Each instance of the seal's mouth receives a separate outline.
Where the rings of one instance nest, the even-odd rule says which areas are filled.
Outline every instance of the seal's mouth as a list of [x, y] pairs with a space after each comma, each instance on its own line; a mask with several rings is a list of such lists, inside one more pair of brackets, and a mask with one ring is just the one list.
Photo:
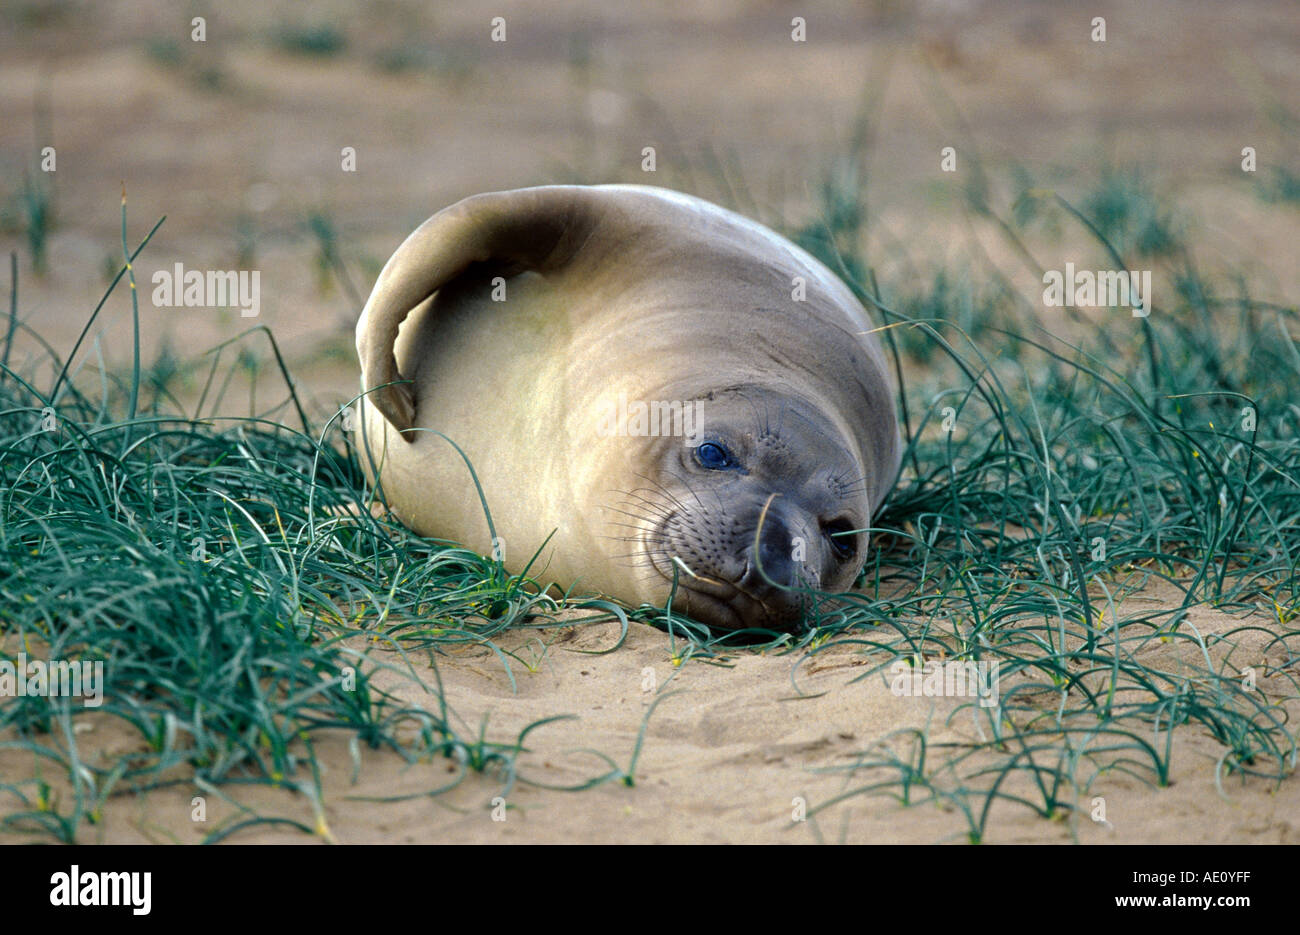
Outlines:
[[682, 586], [679, 580], [678, 604], [690, 616], [712, 627], [731, 630], [746, 628], [747, 624], [741, 614], [730, 602], [689, 586]]
[[[693, 618], [714, 628], [731, 630], [757, 628], [791, 631], [802, 621], [802, 603], [797, 594], [779, 594], [776, 601], [769, 595], [765, 600], [743, 584], [758, 575], [748, 562], [740, 583], [726, 581], [694, 571], [676, 555], [668, 560], [678, 570], [676, 606]], [[673, 579], [672, 567], [666, 569], [651, 560], [657, 571], [669, 581]]]

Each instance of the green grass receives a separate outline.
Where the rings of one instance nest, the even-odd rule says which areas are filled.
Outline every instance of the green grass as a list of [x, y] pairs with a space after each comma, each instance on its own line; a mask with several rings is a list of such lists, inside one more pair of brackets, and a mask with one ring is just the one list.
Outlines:
[[[988, 741], [937, 752], [918, 731], [878, 741], [844, 769], [846, 792], [809, 810], [809, 817], [854, 796], [885, 795], [909, 804], [927, 800], [961, 811], [971, 842], [985, 839], [991, 808], [1000, 800], [1020, 802], [1045, 818], [1077, 817], [1077, 799], [1115, 770], [1164, 786], [1173, 769], [1168, 731], [1188, 724], [1220, 743], [1219, 780], [1232, 773], [1282, 780], [1296, 765], [1296, 732], [1278, 698], [1296, 698], [1300, 647], [1300, 436], [1297, 432], [1300, 361], [1293, 338], [1296, 309], [1252, 300], [1243, 282], [1217, 296], [1140, 176], [1105, 174], [1079, 210], [1054, 191], [1048, 201], [1095, 236], [1100, 267], [1141, 268], [1158, 255], [1177, 288], [1146, 320], [1129, 317], [1127, 310], [1104, 310], [1075, 345], [1030, 325], [1012, 303], [986, 303], [972, 283], [954, 291], [950, 274], [940, 269], [928, 293], [891, 297], [826, 249], [821, 252], [894, 327], [885, 333], [896, 353], [928, 367], [903, 393], [911, 443], [902, 480], [876, 524], [881, 536], [866, 577], [889, 597], [858, 599], [852, 610], [825, 623], [840, 640], [808, 647], [809, 656], [848, 639], [879, 660], [871, 678], [900, 656], [994, 661], [1014, 686], [995, 710], [964, 705]], [[1185, 622], [1189, 608], [1203, 605], [1248, 616], [1230, 633], [1206, 638]], [[1120, 612], [1121, 596], [1163, 580], [1180, 596], [1170, 607]], [[1243, 671], [1260, 657], [1231, 647], [1250, 637], [1268, 653], [1272, 690], [1247, 689]], [[1151, 650], [1163, 642], [1193, 646], [1198, 663], [1153, 662]], [[1028, 214], [1018, 220], [993, 217], [1019, 247]], [[956, 411], [952, 434], [938, 427], [945, 406]], [[971, 201], [974, 214], [994, 215], [987, 202]]]
[[[556, 605], [525, 579], [508, 577], [497, 563], [453, 547], [441, 548], [373, 517], [355, 452], [338, 416], [319, 426], [308, 419], [269, 330], [256, 328], [213, 351], [197, 409], [187, 417], [168, 388], [180, 370], [166, 357], [123, 378], [103, 369], [83, 390], [51, 348], [43, 362], [58, 361], [53, 379], [11, 368], [11, 341], [5, 340], [0, 399], [0, 634], [6, 659], [27, 648], [41, 657], [105, 662], [105, 701], [92, 716], [119, 719], [142, 741], [141, 752], [123, 755], [110, 767], [93, 766], [82, 756], [75, 724], [91, 715], [76, 698], [13, 697], [0, 702], [5, 758], [32, 762], [32, 779], [5, 790], [20, 803], [0, 821], [9, 830], [78, 841], [98, 819], [107, 795], [124, 787], [140, 791], [185, 780], [200, 789], [250, 782], [293, 788], [319, 803], [320, 779], [312, 743], [321, 732], [342, 731], [370, 747], [390, 749], [411, 761], [437, 754], [498, 777], [509, 789], [525, 734], [498, 741], [460, 730], [430, 662], [438, 648], [484, 643], [511, 626], [542, 626]], [[253, 342], [263, 342], [289, 395], [270, 411], [236, 418], [214, 418], [232, 373], [246, 369], [252, 386], [264, 379]], [[373, 686], [374, 672], [389, 669], [428, 691], [428, 704], [416, 708]], [[71, 782], [71, 799], [51, 801], [51, 772]], [[6, 334], [19, 331], [15, 287]], [[285, 821], [258, 815], [236, 826]], [[217, 841], [236, 829], [222, 825], [209, 836]], [[592, 782], [624, 778], [615, 767]], [[362, 652], [367, 639], [389, 652]], [[124, 266], [108, 292], [131, 275]], [[232, 347], [240, 351], [234, 364], [223, 364]]]
[[301, 56], [324, 58], [333, 57], [342, 53], [348, 47], [348, 39], [345, 33], [334, 26], [324, 23], [301, 25], [283, 25], [275, 32], [274, 39], [275, 45], [282, 50]]
[[37, 275], [43, 275], [47, 267], [47, 246], [53, 220], [52, 194], [44, 173], [25, 177], [20, 199], [27, 241], [32, 260], [32, 266]]
[[328, 294], [335, 280], [341, 285], [351, 303], [352, 308], [362, 308], [365, 300], [351, 280], [341, 255], [339, 232], [330, 214], [325, 209], [309, 212], [305, 220], [306, 232], [316, 245], [316, 253], [314, 259], [315, 278], [318, 292], [322, 295]]
[[[839, 803], [870, 795], [958, 810], [970, 841], [986, 840], [993, 806], [1013, 802], [1046, 818], [1078, 819], [1079, 800], [1114, 771], [1164, 785], [1173, 771], [1169, 729], [1203, 730], [1220, 745], [1219, 775], [1281, 779], [1295, 768], [1296, 738], [1278, 698], [1295, 697], [1300, 635], [1300, 447], [1295, 309], [1252, 300], [1244, 283], [1208, 283], [1153, 190], [1140, 179], [1103, 176], [1078, 202], [1040, 191], [995, 213], [989, 186], [979, 186], [970, 210], [998, 224], [1031, 266], [1057, 266], [1029, 250], [1032, 224], [1078, 225], [1096, 239], [1099, 266], [1159, 264], [1172, 283], [1147, 320], [1111, 310], [1067, 321], [1085, 337], [1071, 344], [1052, 336], [1034, 296], [1016, 296], [1003, 275], [975, 264], [880, 283], [853, 181], [825, 185], [822, 220], [792, 233], [843, 275], [888, 326], [883, 339], [904, 382], [905, 472], [880, 518], [862, 593], [819, 606], [800, 634], [712, 634], [668, 608], [589, 606], [592, 620], [640, 621], [664, 629], [673, 660], [715, 665], [753, 648], [787, 655], [794, 670], [834, 645], [865, 653], [875, 679], [897, 658], [997, 660], [1006, 686], [999, 708], [966, 707], [985, 740], [956, 748], [932, 745], [924, 732], [905, 732], [874, 743], [843, 768], [844, 792], [808, 807], [812, 831]], [[18, 364], [6, 339], [0, 388], [0, 640], [10, 659], [27, 642], [57, 657], [105, 660], [108, 688], [97, 717], [116, 717], [140, 739], [140, 751], [95, 766], [81, 756], [76, 723], [87, 715], [76, 699], [10, 698], [0, 702], [5, 755], [31, 761], [31, 778], [9, 789], [4, 829], [66, 841], [85, 839], [111, 792], [180, 783], [215, 791], [250, 782], [296, 789], [320, 803], [316, 738], [332, 731], [414, 761], [434, 755], [512, 786], [528, 733], [552, 719], [545, 710], [515, 738], [460, 723], [437, 675], [441, 652], [470, 643], [490, 647], [508, 673], [518, 663], [494, 640], [510, 629], [554, 626], [559, 605], [530, 580], [453, 545], [426, 541], [369, 512], [372, 501], [340, 414], [313, 421], [268, 330], [258, 327], [211, 351], [198, 371], [166, 356], [124, 374], [80, 372], [81, 346]], [[1202, 604], [1244, 616], [1237, 636], [1265, 646], [1262, 688], [1246, 689], [1241, 670], [1259, 663], [1187, 624], [1188, 611]], [[237, 377], [276, 395], [275, 406], [231, 417], [226, 388]], [[596, 751], [605, 767], [573, 789], [615, 780], [632, 785], [644, 730], [626, 767]], [[1155, 581], [1180, 595], [1171, 605], [1135, 611], [1120, 598]], [[419, 708], [375, 685], [384, 668], [428, 690]], [[213, 829], [212, 840], [285, 818], [254, 814]], [[197, 405], [186, 411], [175, 389], [186, 378], [203, 387]], [[335, 257], [333, 225], [313, 224], [323, 256]], [[1168, 645], [1194, 648], [1193, 662], [1163, 663]], [[71, 800], [52, 801], [50, 775], [70, 783]], [[19, 329], [15, 286], [8, 331]]]

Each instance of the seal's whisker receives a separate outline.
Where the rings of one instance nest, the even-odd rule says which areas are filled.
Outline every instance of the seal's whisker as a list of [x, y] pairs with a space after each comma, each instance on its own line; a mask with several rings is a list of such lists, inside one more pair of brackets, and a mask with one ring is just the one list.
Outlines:
[[[709, 487], [708, 492], [717, 502], [718, 515], [724, 517], [728, 515], [728, 511], [722, 497], [723, 491], [715, 487]], [[708, 509], [700, 499], [698, 494], [686, 478], [677, 477], [687, 488], [695, 498], [701, 509], [708, 513]]]
[[[612, 528], [622, 528], [635, 530], [638, 532], [644, 532], [645, 530], [644, 526], [636, 523], [618, 522], [611, 521], [606, 525]], [[633, 538], [629, 536], [628, 538]]]
[[[684, 511], [688, 509], [686, 505], [666, 487], [659, 480], [642, 475], [637, 475], [642, 477], [656, 487], [671, 501]], [[680, 481], [689, 493], [694, 497], [702, 509], [704, 505], [699, 502], [698, 496], [687, 479], [673, 472], [666, 472], [671, 476]]]
[[677, 554], [672, 555], [672, 562], [685, 571], [692, 578], [722, 587], [735, 587], [732, 583], [723, 581], [713, 577], [697, 573], [690, 568]]
[[[643, 505], [658, 512], [665, 518], [673, 514], [674, 510], [655, 500], [629, 492], [624, 495], [624, 503], [628, 506], [632, 506]], [[679, 505], [676, 510], [684, 510]]]
[[[700, 499], [698, 493], [688, 479], [674, 472], [666, 472], [665, 473], [677, 480], [682, 484], [695, 500], [700, 509], [707, 510], [707, 508]], [[713, 493], [717, 493], [716, 489], [710, 488]], [[687, 508], [683, 507], [685, 512]]]
[[642, 537], [638, 535], [603, 535], [599, 537], [606, 541], [616, 542], [633, 543], [640, 545], [642, 541]]
[[602, 538], [618, 541], [639, 542], [643, 540], [645, 531], [643, 526], [629, 523], [611, 523], [610, 526], [615, 528], [632, 530], [637, 534], [633, 535], [621, 535], [617, 536], [611, 535], [602, 536]]
[[[636, 476], [646, 481], [658, 489], [658, 493], [661, 494], [678, 507], [682, 509], [687, 509], [686, 504], [681, 501], [675, 494], [666, 487], [657, 479], [637, 472]], [[687, 487], [689, 491], [689, 483]]]
[[865, 483], [866, 479], [866, 475], [857, 475], [853, 480], [846, 480], [845, 477], [848, 471], [832, 476], [832, 480], [844, 487], [850, 487]]
[[634, 567], [639, 564], [653, 565], [648, 560], [644, 553], [638, 551], [636, 552], [617, 554], [610, 557], [619, 561], [628, 561], [632, 563]]
[[653, 569], [640, 575], [637, 580], [642, 583], [647, 581], [662, 580], [662, 576], [657, 569]]
[[666, 520], [673, 514], [665, 513], [657, 516], [654, 514], [646, 515], [633, 511], [626, 510], [616, 507], [607, 507], [607, 510], [612, 513], [617, 513], [630, 518], [640, 520], [647, 522], [653, 519]]

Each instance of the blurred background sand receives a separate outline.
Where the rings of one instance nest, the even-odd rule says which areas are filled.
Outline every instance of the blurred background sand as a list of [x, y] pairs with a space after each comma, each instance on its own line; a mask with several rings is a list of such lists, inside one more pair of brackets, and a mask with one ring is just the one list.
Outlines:
[[[1295, 294], [1295, 213], [1263, 212], [1255, 179], [1240, 170], [1242, 147], [1257, 147], [1262, 176], [1288, 160], [1289, 104], [1300, 97], [1300, 17], [1290, 2], [1190, 0], [1087, 4], [994, 0], [606, 3], [260, 2], [187, 3], [6, 0], [0, 7], [0, 251], [19, 250], [21, 314], [66, 353], [121, 258], [119, 196], [125, 182], [133, 246], [163, 214], [167, 219], [137, 265], [138, 282], [181, 261], [187, 268], [260, 270], [263, 323], [288, 342], [291, 365], [309, 393], [335, 399], [356, 386], [349, 330], [380, 266], [402, 238], [432, 212], [474, 192], [550, 182], [640, 182], [690, 190], [780, 227], [816, 223], [822, 183], [847, 178], [864, 185], [869, 242], [859, 246], [888, 284], [967, 254], [980, 231], [962, 208], [978, 165], [996, 188], [1016, 166], [1073, 198], [1107, 165], [1137, 168], [1194, 217], [1203, 261], [1246, 275], [1263, 297]], [[143, 320], [146, 356], [167, 341], [184, 357], [239, 333], [252, 323], [225, 309], [146, 309]], [[24, 234], [23, 180], [39, 177], [52, 192], [46, 275], [33, 276]], [[124, 289], [111, 298], [99, 328], [108, 358], [120, 362], [129, 344], [129, 297]], [[55, 146], [58, 171], [40, 176], [39, 150]], [[958, 172], [938, 169], [943, 146], [957, 150]], [[1106, 42], [1091, 41], [1093, 16], [1106, 18]], [[356, 148], [355, 173], [341, 169], [343, 147]], [[206, 42], [192, 41], [194, 16], [206, 18]], [[655, 147], [657, 172], [641, 170], [645, 146]], [[506, 20], [505, 42], [491, 40], [496, 16]], [[791, 40], [796, 16], [806, 23], [806, 42]], [[1014, 275], [996, 244], [980, 247]]]

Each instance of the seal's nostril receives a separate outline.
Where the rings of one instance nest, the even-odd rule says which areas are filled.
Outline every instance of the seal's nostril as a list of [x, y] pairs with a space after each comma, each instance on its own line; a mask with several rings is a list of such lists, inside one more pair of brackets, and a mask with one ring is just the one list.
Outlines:
[[788, 526], [779, 516], [769, 513], [765, 518], [759, 533], [757, 564], [761, 566], [756, 577], [766, 586], [789, 587], [794, 584], [796, 575], [795, 558], [796, 547]]

